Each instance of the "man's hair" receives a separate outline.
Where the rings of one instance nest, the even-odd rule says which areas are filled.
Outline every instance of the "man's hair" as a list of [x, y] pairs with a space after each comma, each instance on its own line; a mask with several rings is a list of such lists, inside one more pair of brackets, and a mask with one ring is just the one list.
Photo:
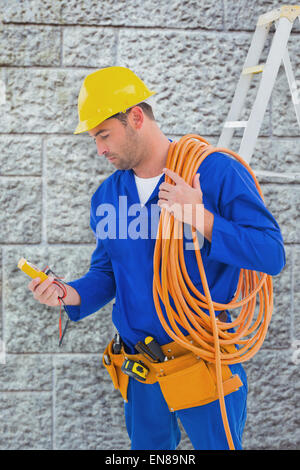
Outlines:
[[[149, 104], [145, 102], [142, 102], [135, 106], [139, 106], [147, 117], [152, 120], [155, 121], [155, 119], [152, 108]], [[131, 106], [125, 113], [120, 112], [110, 117], [117, 119], [126, 127], [128, 122], [128, 116], [132, 108]]]

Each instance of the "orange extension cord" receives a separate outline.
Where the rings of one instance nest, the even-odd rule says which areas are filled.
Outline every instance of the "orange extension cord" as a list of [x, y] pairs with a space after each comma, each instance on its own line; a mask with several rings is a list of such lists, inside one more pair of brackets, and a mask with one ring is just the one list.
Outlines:
[[[230, 451], [235, 450], [228, 421], [225, 404], [221, 370], [221, 366], [243, 362], [253, 357], [264, 341], [273, 311], [273, 292], [272, 277], [264, 273], [241, 269], [237, 289], [233, 299], [227, 304], [217, 303], [212, 300], [203, 264], [195, 228], [191, 226], [196, 258], [205, 295], [201, 294], [192, 283], [188, 275], [184, 259], [183, 240], [178, 234], [183, 233], [182, 223], [163, 207], [161, 212], [154, 254], [153, 296], [158, 316], [163, 327], [169, 336], [177, 343], [196, 354], [204, 360], [215, 364], [216, 369], [218, 394], [222, 418]], [[264, 200], [259, 184], [251, 168], [237, 153], [225, 148], [214, 147], [199, 135], [189, 134], [177, 141], [171, 143], [167, 159], [166, 167], [180, 175], [188, 184], [192, 185], [193, 178], [204, 159], [213, 152], [221, 152], [231, 155], [244, 165], [252, 176], [259, 193]], [[242, 307], [236, 319], [229, 324], [216, 319], [215, 311], [235, 309]], [[178, 325], [186, 329], [193, 340], [192, 344], [181, 332]], [[225, 352], [223, 348], [230, 345], [239, 345], [235, 352]], [[168, 323], [162, 312], [159, 297], [165, 307]], [[255, 315], [256, 298], [259, 294], [259, 312]], [[173, 298], [177, 312], [170, 306], [169, 295]], [[175, 184], [166, 174], [165, 181], [171, 184]], [[209, 310], [208, 316], [201, 308]], [[228, 332], [230, 328], [235, 328], [235, 332]], [[195, 296], [189, 294], [188, 286]]]

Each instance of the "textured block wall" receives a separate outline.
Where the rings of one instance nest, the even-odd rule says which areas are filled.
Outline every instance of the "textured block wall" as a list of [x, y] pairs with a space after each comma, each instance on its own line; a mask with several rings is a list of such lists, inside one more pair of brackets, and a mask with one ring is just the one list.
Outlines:
[[[258, 16], [280, 5], [279, 1], [229, 0], [142, 0], [0, 0], [0, 123], [0, 280], [1, 284], [0, 337], [4, 343], [6, 354], [0, 365], [0, 449], [129, 449], [129, 441], [124, 424], [122, 400], [100, 363], [100, 355], [113, 333], [110, 304], [97, 313], [70, 327], [62, 348], [58, 348], [58, 309], [49, 308], [36, 303], [27, 289], [28, 280], [16, 267], [19, 258], [24, 257], [42, 267], [49, 264], [57, 274], [71, 280], [85, 274], [95, 243], [89, 225], [89, 200], [101, 181], [115, 169], [98, 157], [94, 143], [85, 135], [72, 135], [77, 123], [77, 96], [83, 79], [89, 72], [105, 66], [118, 65], [131, 67], [152, 88], [158, 91], [155, 113], [162, 130], [172, 139], [191, 132], [200, 134], [216, 145], [253, 35]], [[285, 74], [281, 67], [263, 123], [251, 165], [257, 173], [268, 206], [280, 224], [285, 241], [287, 263], [282, 273], [274, 278], [275, 309], [269, 332], [261, 350], [246, 366], [249, 383], [248, 418], [244, 436], [244, 448], [249, 449], [299, 449], [299, 355], [297, 351], [300, 340], [299, 218], [300, 149], [299, 131]], [[299, 20], [290, 38], [289, 48], [298, 86], [300, 86]], [[249, 112], [258, 78], [254, 78], [247, 102]], [[179, 449], [192, 449], [184, 432]], [[237, 151], [241, 133], [237, 132], [231, 148]]]

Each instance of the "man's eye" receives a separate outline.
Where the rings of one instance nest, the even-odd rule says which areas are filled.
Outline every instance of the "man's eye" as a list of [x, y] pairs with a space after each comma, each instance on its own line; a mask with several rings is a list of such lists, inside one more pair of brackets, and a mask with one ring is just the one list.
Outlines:
[[[105, 139], [109, 137], [109, 134], [105, 135], [101, 135], [100, 138]], [[96, 136], [93, 138], [96, 143], [97, 136]]]

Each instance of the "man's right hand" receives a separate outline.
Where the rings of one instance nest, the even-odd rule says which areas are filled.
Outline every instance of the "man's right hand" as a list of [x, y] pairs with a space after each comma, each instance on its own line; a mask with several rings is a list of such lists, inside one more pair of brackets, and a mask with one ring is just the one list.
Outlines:
[[[36, 278], [31, 281], [28, 285], [29, 290], [33, 292], [34, 299], [38, 301], [42, 304], [49, 306], [56, 306], [60, 305], [58, 296], [63, 296], [64, 293], [62, 288], [61, 288], [56, 284], [52, 284], [55, 278], [49, 275], [47, 279], [40, 284], [40, 278]], [[80, 296], [76, 290], [72, 287], [66, 284], [64, 284], [67, 294], [63, 301], [67, 305], [79, 306], [81, 304], [81, 300]]]
[[42, 304], [49, 306], [57, 306], [60, 304], [59, 301], [58, 296], [63, 296], [63, 292], [61, 288], [57, 284], [53, 284], [54, 278], [55, 277], [49, 276], [46, 280], [40, 283], [40, 278], [36, 278], [31, 281], [28, 285], [29, 290], [33, 292], [34, 299], [38, 301]]

